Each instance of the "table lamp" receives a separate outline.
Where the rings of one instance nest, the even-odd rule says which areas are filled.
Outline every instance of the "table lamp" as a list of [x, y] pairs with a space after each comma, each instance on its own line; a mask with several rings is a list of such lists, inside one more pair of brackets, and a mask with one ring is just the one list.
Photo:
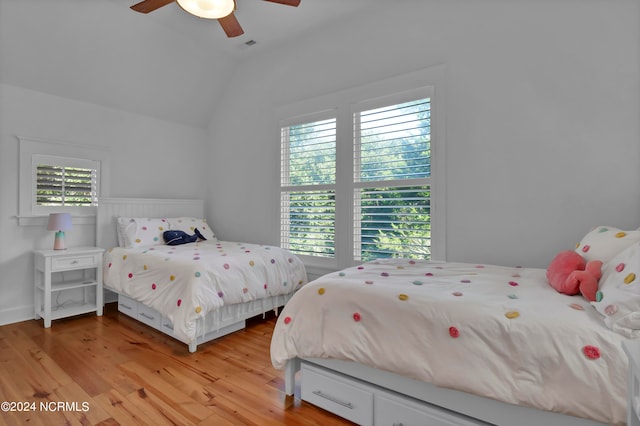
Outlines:
[[54, 250], [62, 250], [66, 249], [64, 239], [65, 235], [64, 231], [72, 229], [72, 219], [71, 214], [67, 213], [50, 213], [49, 218], [47, 229], [50, 230], [56, 231], [55, 236], [54, 246]]

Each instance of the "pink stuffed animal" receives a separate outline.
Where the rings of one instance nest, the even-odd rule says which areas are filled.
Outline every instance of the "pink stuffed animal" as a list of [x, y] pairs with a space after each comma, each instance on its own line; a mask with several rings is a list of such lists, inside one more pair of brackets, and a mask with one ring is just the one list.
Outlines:
[[576, 252], [571, 250], [566, 250], [557, 254], [550, 264], [546, 273], [549, 284], [559, 292], [569, 295], [574, 295], [580, 293], [589, 301], [595, 301], [598, 288], [598, 283], [601, 276], [602, 261], [594, 260], [586, 262], [582, 256]]

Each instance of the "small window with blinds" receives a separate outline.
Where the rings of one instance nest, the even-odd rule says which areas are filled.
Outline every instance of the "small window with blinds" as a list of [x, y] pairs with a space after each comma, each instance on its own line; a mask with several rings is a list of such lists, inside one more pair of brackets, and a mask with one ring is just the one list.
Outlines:
[[33, 204], [35, 208], [43, 210], [58, 207], [91, 207], [97, 204], [98, 189], [99, 162], [89, 160], [43, 155], [34, 155], [32, 159], [34, 178]]
[[297, 254], [324, 257], [335, 257], [335, 247], [336, 135], [336, 118], [330, 118], [281, 127], [281, 246]]
[[431, 182], [431, 117], [430, 98], [354, 112], [354, 260], [367, 261], [377, 258], [400, 257], [429, 259], [431, 254], [431, 213], [430, 204]]

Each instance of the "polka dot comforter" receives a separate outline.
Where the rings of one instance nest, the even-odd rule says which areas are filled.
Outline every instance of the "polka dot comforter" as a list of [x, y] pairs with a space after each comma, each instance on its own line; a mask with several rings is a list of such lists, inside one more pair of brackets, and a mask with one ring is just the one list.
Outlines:
[[544, 269], [390, 259], [372, 262], [326, 275], [302, 287], [280, 313], [271, 343], [271, 357], [274, 367], [282, 370], [289, 358], [300, 357], [332, 358], [352, 361], [446, 387], [510, 403], [592, 419], [611, 424], [624, 424], [626, 417], [627, 361], [620, 344], [626, 338], [605, 326], [603, 316], [580, 296], [569, 296], [558, 293], [547, 283]]
[[295, 255], [279, 247], [220, 241], [204, 241], [176, 246], [158, 245], [136, 248], [112, 248], [105, 254], [104, 282], [107, 287], [141, 302], [168, 317], [173, 324], [176, 336], [187, 343], [196, 339], [196, 320], [225, 305], [241, 303], [294, 292], [307, 282], [305, 266]]

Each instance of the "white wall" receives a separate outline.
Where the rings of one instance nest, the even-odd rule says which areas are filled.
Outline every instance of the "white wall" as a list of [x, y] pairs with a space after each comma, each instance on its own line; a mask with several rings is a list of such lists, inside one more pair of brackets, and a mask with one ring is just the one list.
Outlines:
[[[33, 318], [33, 261], [32, 250], [52, 247], [53, 233], [46, 230], [46, 226], [19, 226], [16, 217], [18, 213], [18, 136], [23, 136], [90, 146], [108, 147], [111, 151], [109, 188], [111, 196], [202, 198], [205, 194], [204, 170], [209, 166], [203, 152], [207, 152], [205, 130], [171, 123], [152, 118], [49, 95], [13, 86], [2, 84], [0, 88], [0, 233], [2, 240], [0, 247], [0, 325], [7, 323]], [[67, 246], [91, 245], [95, 243], [95, 225], [75, 225], [67, 234]]]
[[280, 48], [251, 58], [240, 65], [213, 117], [209, 135], [212, 153], [209, 217], [220, 238], [278, 244], [278, 217], [279, 149], [274, 112], [275, 107], [440, 64], [446, 66], [447, 236], [448, 260], [545, 267], [557, 251], [572, 247], [591, 227], [606, 224], [628, 229], [640, 226], [640, 53], [640, 6], [636, 0], [423, 0], [373, 3], [370, 11]]

